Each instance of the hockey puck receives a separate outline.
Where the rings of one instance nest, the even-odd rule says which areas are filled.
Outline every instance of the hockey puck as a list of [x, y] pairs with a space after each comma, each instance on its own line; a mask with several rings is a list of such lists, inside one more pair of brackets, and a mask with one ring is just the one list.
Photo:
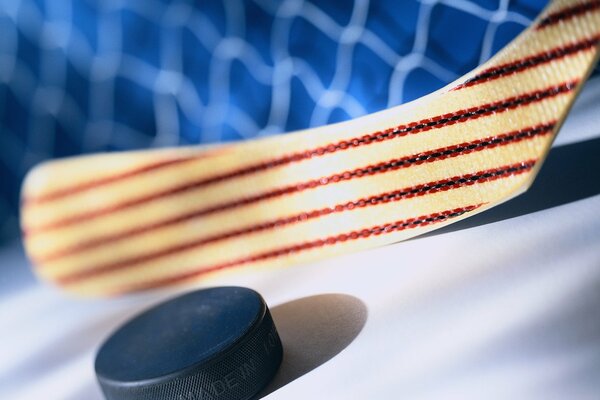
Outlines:
[[250, 289], [238, 287], [217, 287], [189, 293], [160, 304], [138, 315], [115, 331], [102, 345], [95, 359], [95, 371], [103, 393], [108, 400], [197, 400], [201, 399], [244, 400], [253, 398], [274, 376], [282, 360], [282, 346], [266, 303], [258, 293]]

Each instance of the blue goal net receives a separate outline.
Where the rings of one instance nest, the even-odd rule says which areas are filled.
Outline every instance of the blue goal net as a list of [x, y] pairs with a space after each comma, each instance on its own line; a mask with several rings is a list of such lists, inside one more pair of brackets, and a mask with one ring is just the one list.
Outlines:
[[483, 62], [525, 28], [545, 5], [546, 0], [352, 0], [205, 0], [201, 1], [169, 0], [5, 0], [0, 5], [0, 240], [18, 236], [18, 191], [24, 175], [34, 164], [53, 158], [100, 151], [124, 150], [247, 139], [342, 121], [406, 102], [439, 88]]

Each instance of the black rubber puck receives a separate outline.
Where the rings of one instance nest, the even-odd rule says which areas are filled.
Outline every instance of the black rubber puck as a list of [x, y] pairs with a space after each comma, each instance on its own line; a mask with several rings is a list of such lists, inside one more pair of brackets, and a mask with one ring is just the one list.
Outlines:
[[253, 290], [239, 287], [218, 287], [188, 293], [149, 309], [126, 323], [110, 336], [101, 347], [96, 357], [95, 365], [96, 375], [106, 398], [110, 400], [190, 400], [211, 399], [244, 400], [253, 398], [274, 376], [282, 360], [282, 346], [267, 306], [261, 296]]

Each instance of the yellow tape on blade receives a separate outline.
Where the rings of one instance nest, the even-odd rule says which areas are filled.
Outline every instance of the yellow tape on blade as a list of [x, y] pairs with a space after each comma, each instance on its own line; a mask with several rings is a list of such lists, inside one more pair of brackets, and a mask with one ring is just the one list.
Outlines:
[[534, 178], [581, 85], [597, 60], [600, 40], [600, 1], [553, 1], [532, 26], [487, 63], [451, 85], [418, 101], [351, 121], [288, 135], [211, 148], [194, 147], [90, 156], [47, 163], [31, 171], [23, 189], [22, 218], [25, 245], [40, 277], [83, 295], [108, 295], [192, 283], [210, 274], [231, 269], [290, 265], [404, 240], [488, 209], [526, 190]]

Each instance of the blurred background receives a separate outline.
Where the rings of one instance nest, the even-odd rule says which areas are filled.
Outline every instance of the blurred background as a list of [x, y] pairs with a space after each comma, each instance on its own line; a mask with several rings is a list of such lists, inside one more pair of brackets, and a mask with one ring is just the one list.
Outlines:
[[1, 0], [0, 13], [0, 243], [18, 237], [19, 188], [26, 172], [34, 165], [48, 159], [86, 153], [238, 140], [287, 132], [349, 119], [406, 102], [439, 88], [482, 63], [526, 27], [548, 1], [544, 0], [361, 0], [351, 1], [267, 0], [101, 0]]

